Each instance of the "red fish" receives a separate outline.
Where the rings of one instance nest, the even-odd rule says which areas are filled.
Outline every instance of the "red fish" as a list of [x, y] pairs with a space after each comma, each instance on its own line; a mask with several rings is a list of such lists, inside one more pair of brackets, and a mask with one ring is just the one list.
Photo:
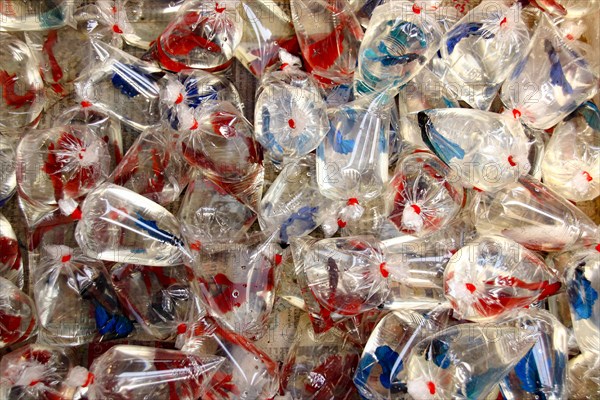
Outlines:
[[49, 30], [47, 38], [43, 45], [43, 50], [46, 54], [48, 58], [50, 65], [52, 76], [54, 82], [58, 82], [63, 76], [63, 72], [54, 54], [53, 49], [57, 41], [57, 30]]
[[335, 27], [333, 31], [323, 38], [308, 45], [306, 51], [303, 52], [308, 63], [311, 64], [312, 68], [319, 68], [325, 70], [330, 68], [342, 54], [344, 48], [343, 45], [343, 26], [340, 24]]
[[311, 399], [318, 400], [341, 399], [347, 399], [352, 398], [354, 387], [352, 380], [354, 370], [359, 360], [358, 354], [348, 354], [344, 357], [337, 355], [331, 355], [322, 363], [308, 373], [307, 380], [305, 384], [305, 390], [312, 395]]
[[0, 84], [3, 88], [3, 92], [2, 94], [6, 104], [17, 109], [18, 109], [26, 105], [31, 105], [36, 97], [36, 90], [29, 88], [25, 93], [21, 95], [16, 93], [15, 86], [18, 79], [16, 74], [10, 75], [5, 71], [0, 71]]
[[21, 260], [21, 256], [18, 245], [17, 241], [11, 238], [4, 236], [0, 237], [0, 264], [7, 266], [10, 270], [15, 270], [19, 269]]

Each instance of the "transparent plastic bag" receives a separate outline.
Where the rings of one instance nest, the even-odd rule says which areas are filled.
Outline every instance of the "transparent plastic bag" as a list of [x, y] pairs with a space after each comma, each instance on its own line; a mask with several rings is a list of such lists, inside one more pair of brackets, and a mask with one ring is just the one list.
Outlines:
[[182, 344], [182, 350], [194, 354], [213, 354], [220, 357], [224, 357], [225, 361], [213, 377], [210, 384], [212, 388], [204, 395], [207, 400], [246, 400], [262, 398], [267, 399], [275, 396], [279, 387], [279, 366], [266, 353], [245, 337], [222, 327], [213, 318], [200, 314], [201, 315], [191, 314], [188, 319], [189, 323], [187, 329], [178, 342]]
[[546, 148], [541, 166], [544, 183], [549, 187], [566, 198], [575, 201], [581, 201], [592, 200], [600, 194], [600, 128], [600, 112], [595, 104], [591, 102], [586, 102], [562, 122], [556, 126]]
[[422, 110], [418, 115], [423, 140], [432, 151], [451, 168], [453, 174], [465, 187], [488, 191], [496, 191], [510, 183], [516, 181], [520, 176], [528, 173], [531, 167], [528, 157], [529, 153], [529, 142], [520, 124], [509, 117], [483, 111], [467, 109], [451, 109]]
[[251, 340], [257, 340], [266, 333], [267, 321], [274, 307], [276, 283], [279, 275], [278, 267], [282, 260], [281, 249], [273, 242], [274, 236], [265, 237], [262, 233], [254, 233], [237, 242], [216, 241], [203, 244], [195, 259], [194, 268], [202, 294], [211, 316], [215, 317], [221, 325], [246, 337]]
[[194, 300], [194, 296], [190, 283], [193, 279], [193, 272], [188, 268], [183, 266], [163, 267], [155, 267], [131, 264], [120, 264], [113, 267], [110, 272], [112, 284], [119, 299], [127, 311], [140, 325], [147, 333], [160, 340], [173, 340], [186, 321], [190, 306]]
[[71, 357], [64, 348], [48, 346], [40, 344], [29, 344], [3, 356], [0, 362], [0, 397], [4, 399], [17, 400], [57, 399], [68, 398], [72, 393], [64, 383], [75, 364]]
[[327, 117], [327, 107], [316, 84], [308, 74], [300, 69], [299, 60], [286, 53], [280, 52], [281, 64], [279, 69], [267, 71], [263, 76], [256, 94], [256, 100], [254, 117], [256, 138], [267, 152], [267, 156], [276, 162], [280, 162], [285, 158], [297, 158], [313, 151], [323, 139], [329, 129], [329, 121]]
[[566, 42], [558, 30], [546, 16], [542, 16], [541, 22], [532, 38], [529, 48], [524, 58], [516, 65], [511, 74], [502, 86], [501, 99], [507, 109], [507, 113], [531, 127], [537, 129], [548, 129], [563, 119], [585, 101], [594, 96], [598, 89], [598, 75], [592, 55], [594, 51], [581, 41]]
[[450, 168], [432, 154], [425, 152], [416, 152], [400, 159], [399, 163], [386, 191], [386, 204], [389, 211], [389, 220], [397, 226], [402, 232], [419, 236], [441, 229], [459, 213], [466, 200], [462, 186], [458, 183], [456, 177], [452, 177]]
[[360, 346], [352, 341], [349, 336], [335, 328], [323, 333], [315, 333], [309, 320], [305, 317], [299, 321], [295, 337], [282, 368], [281, 384], [283, 392], [295, 399], [317, 400], [322, 399], [349, 399], [356, 395], [356, 389], [351, 380], [359, 358]]
[[359, 23], [346, 0], [291, 0], [290, 5], [294, 27], [307, 69], [314, 75], [337, 84], [351, 83], [358, 57], [358, 52], [363, 35], [362, 29]]
[[4, 206], [11, 198], [16, 191], [16, 172], [15, 174], [16, 166], [16, 147], [19, 142], [0, 133], [0, 207]]
[[[211, 379], [225, 361], [222, 357], [204, 355], [200, 356], [179, 351], [140, 346], [124, 345], [118, 345], [111, 348], [106, 352], [94, 360], [89, 370], [93, 377], [93, 382], [89, 385], [87, 396], [90, 400], [100, 400], [108, 398], [119, 400], [134, 400], [151, 397], [156, 398], [191, 400], [197, 399], [211, 387]], [[87, 374], [83, 380], [87, 380]]]
[[158, 61], [163, 68], [174, 72], [178, 72], [186, 68], [217, 69], [230, 61], [242, 38], [243, 20], [239, 14], [240, 0], [227, 0], [213, 1], [192, 0], [184, 3], [180, 8], [169, 24], [152, 44], [145, 58], [152, 58]]
[[22, 290], [24, 284], [24, 270], [21, 251], [19, 247], [18, 239], [9, 221], [0, 212], [0, 277], [4, 278], [10, 281]]
[[39, 216], [50, 212], [57, 208], [66, 216], [78, 215], [79, 200], [105, 180], [108, 174], [110, 159], [106, 143], [92, 130], [84, 125], [66, 125], [38, 131], [32, 131], [23, 137], [17, 149], [17, 186], [23, 210], [31, 225]]
[[161, 85], [159, 81], [164, 72], [152, 64], [140, 60], [131, 55], [100, 41], [92, 40], [93, 54], [90, 64], [75, 82], [75, 89], [77, 94], [81, 99], [104, 111], [137, 130], [141, 130], [160, 123], [160, 96]]
[[389, 89], [396, 90], [411, 80], [427, 63], [434, 55], [438, 51], [443, 33], [441, 27], [429, 10], [422, 9], [415, 3], [408, 1], [390, 1], [379, 6], [375, 9], [360, 47], [357, 70], [353, 80], [356, 93], [361, 94], [366, 94]]
[[110, 283], [110, 278], [102, 262], [86, 257], [79, 251], [63, 245], [51, 245], [43, 247], [41, 260], [32, 275], [32, 287], [37, 307], [40, 327], [44, 330], [44, 338], [46, 342], [64, 345], [78, 345], [92, 341], [97, 333], [101, 341], [126, 337], [133, 331], [133, 325], [124, 315], [115, 293]]
[[281, 244], [288, 244], [291, 237], [297, 237], [309, 234], [321, 224], [333, 211], [334, 203], [322, 195], [318, 188], [316, 177], [315, 155], [309, 154], [301, 158], [288, 162], [262, 198], [260, 208], [259, 221], [263, 229], [268, 232], [279, 230], [278, 239]]
[[68, 0], [46, 1], [12, 0], [3, 0], [0, 10], [0, 18], [2, 18], [2, 24], [0, 24], [0, 31], [30, 31], [40, 30], [57, 29], [72, 23], [74, 3]]
[[524, 176], [517, 181], [494, 194], [481, 193], [475, 204], [474, 212], [477, 229], [483, 233], [489, 233], [500, 234], [536, 251], [556, 251], [567, 250], [598, 242], [598, 226], [579, 209], [538, 181], [532, 178]]
[[77, 225], [75, 236], [80, 247], [86, 255], [100, 260], [156, 266], [173, 266], [182, 264], [183, 257], [190, 257], [189, 252], [185, 249], [183, 240], [179, 237], [180, 225], [174, 216], [161, 206], [130, 190], [113, 184], [103, 184], [87, 196], [81, 207], [82, 218]]
[[445, 293], [453, 308], [465, 319], [476, 322], [489, 321], [511, 313], [520, 308], [524, 308], [535, 302], [558, 293], [562, 286], [558, 273], [548, 267], [538, 255], [513, 241], [499, 236], [483, 236], [464, 246], [451, 257], [444, 272]]
[[236, 49], [235, 56], [251, 73], [260, 78], [269, 66], [277, 61], [279, 50], [283, 49], [293, 54], [298, 54], [300, 50], [297, 37], [293, 27], [292, 18], [273, 0], [243, 0], [241, 4], [242, 10], [241, 15], [244, 20], [243, 33], [240, 44]]
[[35, 336], [37, 329], [37, 317], [34, 304], [30, 297], [24, 293], [10, 281], [0, 276], [0, 348], [11, 346]]
[[35, 55], [24, 42], [9, 34], [0, 32], [0, 46], [3, 50], [0, 60], [0, 87], [2, 94], [0, 101], [0, 127], [4, 134], [19, 134], [18, 128], [24, 127], [28, 125], [34, 125], [45, 104], [44, 86], [39, 71], [38, 61]]
[[440, 51], [443, 73], [440, 77], [446, 86], [474, 108], [485, 110], [489, 109], [503, 81], [508, 77], [512, 70], [523, 57], [528, 48], [530, 37], [530, 30], [521, 16], [521, 5], [517, 3], [510, 7], [499, 1], [482, 3], [468, 13], [445, 34]]
[[144, 130], [131, 146], [121, 161], [113, 171], [108, 181], [129, 189], [159, 204], [164, 205], [177, 201], [190, 179], [187, 164], [175, 145], [174, 132], [164, 123]]

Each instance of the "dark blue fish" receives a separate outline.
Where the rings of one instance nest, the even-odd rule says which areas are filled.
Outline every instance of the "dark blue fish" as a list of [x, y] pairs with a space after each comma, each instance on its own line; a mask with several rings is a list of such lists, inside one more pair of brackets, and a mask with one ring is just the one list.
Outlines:
[[121, 93], [131, 98], [138, 96], [141, 90], [158, 94], [159, 90], [155, 82], [160, 78], [158, 77], [144, 72], [140, 67], [133, 65], [116, 62], [113, 65], [113, 74], [111, 80], [113, 86], [121, 91]]
[[342, 133], [336, 130], [333, 135], [328, 135], [331, 144], [334, 151], [338, 153], [346, 155], [352, 152], [354, 148], [355, 144], [355, 140], [351, 139], [344, 139]]
[[533, 349], [531, 349], [516, 365], [514, 370], [521, 383], [521, 388], [528, 393], [537, 393], [542, 387], [537, 365], [536, 364]]
[[108, 335], [112, 338], [120, 338], [127, 337], [133, 330], [133, 325], [131, 321], [124, 316], [119, 314], [114, 315], [109, 313], [100, 303], [94, 301], [95, 310], [94, 311], [96, 324], [99, 334], [104, 336]]
[[318, 207], [304, 206], [296, 212], [291, 214], [289, 218], [282, 223], [280, 230], [280, 240], [284, 243], [289, 243], [289, 237], [288, 228], [295, 226], [296, 230], [294, 233], [295, 236], [301, 236], [315, 229], [317, 225], [314, 219], [314, 214], [318, 211]]
[[192, 108], [196, 108], [204, 102], [208, 100], [217, 100], [218, 96], [218, 89], [211, 85], [204, 88], [206, 89], [202, 95], [201, 95], [198, 88], [198, 79], [190, 79], [185, 82], [185, 86], [186, 98], [185, 103]]
[[181, 239], [165, 230], [160, 229], [157, 225], [156, 221], [148, 220], [144, 219], [140, 213], [136, 212], [137, 216], [137, 220], [135, 223], [136, 226], [144, 230], [152, 237], [163, 243], [167, 243], [179, 247], [183, 247], [183, 242]]
[[452, 158], [464, 159], [465, 154], [464, 150], [457, 144], [447, 139], [436, 130], [425, 112], [419, 112], [418, 115], [419, 124], [421, 129], [421, 136], [427, 146], [439, 157], [446, 163], [448, 164]]
[[581, 115], [583, 116], [585, 120], [589, 127], [596, 131], [600, 131], [600, 111], [596, 105], [592, 101], [588, 101], [582, 105], [577, 111]]
[[447, 369], [450, 365], [451, 361], [449, 357], [447, 357], [447, 353], [449, 349], [449, 345], [441, 340], [434, 339], [431, 343], [425, 356], [426, 360], [433, 361], [435, 365], [443, 369]]
[[572, 281], [568, 285], [567, 291], [571, 307], [575, 312], [575, 320], [588, 319], [592, 316], [594, 305], [598, 298], [598, 293], [592, 286], [591, 282], [586, 278], [582, 269], [578, 267], [575, 271], [575, 275]]
[[550, 63], [551, 63], [550, 72], [551, 83], [556, 86], [560, 86], [563, 90], [563, 94], [572, 94], [573, 90], [570, 84], [565, 77], [558, 53], [557, 54], [556, 50], [549, 39], [545, 39], [544, 44], [544, 48], [548, 56]]
[[[376, 355], [378, 364], [381, 366], [382, 372], [380, 376], [380, 383], [388, 390], [391, 386], [392, 380], [395, 380], [395, 377], [392, 377], [392, 370], [399, 358], [399, 354], [391, 349], [388, 345], [378, 346], [375, 352], [375, 357]], [[396, 376], [403, 368], [403, 364], [401, 360], [395, 370]]]
[[520, 60], [518, 64], [514, 67], [514, 69], [511, 74], [511, 79], [514, 79], [520, 75], [523, 71], [525, 66], [526, 66], [528, 59], [528, 55], [527, 55], [522, 59]]
[[469, 23], [461, 24], [452, 29], [447, 35], [448, 39], [447, 39], [446, 43], [448, 54], [452, 54], [455, 48], [460, 41], [470, 36], [480, 36], [485, 39], [494, 38], [494, 34], [486, 30], [482, 29], [483, 23], [471, 22]]

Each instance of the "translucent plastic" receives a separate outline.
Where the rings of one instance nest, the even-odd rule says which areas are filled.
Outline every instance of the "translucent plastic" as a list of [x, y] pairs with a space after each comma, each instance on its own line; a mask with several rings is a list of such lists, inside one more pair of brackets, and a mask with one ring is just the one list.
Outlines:
[[54, 93], [60, 96], [64, 96], [73, 91], [73, 82], [88, 65], [92, 50], [88, 31], [82, 28], [76, 29], [66, 27], [62, 29], [58, 29], [36, 32], [27, 32], [25, 36], [28, 46], [35, 51], [38, 56], [42, 77]]
[[533, 37], [526, 56], [516, 66], [502, 87], [501, 99], [509, 113], [530, 127], [538, 129], [547, 129], [558, 123], [596, 93], [598, 77], [595, 65], [591, 64], [594, 50], [581, 41], [567, 43], [554, 25], [545, 15], [542, 19]]
[[161, 103], [163, 106], [163, 116], [167, 117], [173, 129], [177, 129], [181, 125], [187, 129], [186, 113], [179, 115], [178, 110], [184, 109], [184, 111], [191, 112], [199, 107], [206, 101], [211, 100], [228, 101], [234, 105], [241, 111], [243, 111], [243, 103], [237, 90], [233, 84], [224, 77], [213, 75], [207, 72], [200, 70], [194, 70], [186, 69], [178, 73], [176, 77], [170, 76], [166, 76], [166, 83], [161, 90]]
[[272, 242], [272, 237], [266, 238], [261, 233], [255, 233], [242, 240], [233, 243], [221, 242], [210, 242], [202, 245], [201, 251], [197, 254], [194, 266], [197, 278], [200, 283], [200, 289], [212, 315], [225, 327], [242, 335], [251, 340], [257, 340], [266, 333], [268, 319], [273, 309], [275, 298], [275, 285], [278, 279], [277, 267], [281, 262], [280, 248]]
[[165, 124], [149, 128], [142, 132], [131, 146], [121, 161], [114, 170], [108, 180], [133, 191], [149, 199], [162, 205], [171, 203], [178, 199], [189, 181], [189, 167], [175, 145], [173, 138], [174, 132]]
[[0, 207], [1, 207], [8, 202], [16, 190], [16, 176], [15, 172], [16, 166], [15, 160], [16, 156], [15, 152], [18, 141], [0, 134]]
[[542, 396], [548, 399], [563, 399], [567, 397], [567, 387], [568, 331], [555, 317], [545, 310], [530, 309], [521, 312], [515, 320], [515, 326], [537, 332], [539, 336], [534, 346], [519, 362], [500, 384], [503, 396], [506, 400], [527, 399], [537, 399]]
[[133, 56], [99, 41], [92, 41], [94, 54], [90, 65], [79, 77], [75, 82], [75, 88], [78, 95], [82, 100], [86, 101], [117, 118], [126, 124], [138, 130], [142, 130], [158, 123], [160, 119], [160, 111], [159, 102], [160, 86], [158, 82], [164, 73], [160, 69], [149, 63], [140, 60]]
[[125, 188], [112, 184], [104, 184], [88, 195], [81, 207], [82, 218], [77, 225], [76, 239], [84, 254], [100, 260], [156, 266], [173, 266], [181, 264], [183, 257], [189, 255], [179, 234], [180, 226], [175, 217], [164, 208], [148, 199]]
[[535, 343], [538, 335], [534, 332], [512, 327], [471, 324], [460, 324], [446, 329], [423, 340], [412, 349], [409, 356], [403, 360], [406, 376], [406, 386], [409, 395], [416, 399], [461, 399], [484, 398], [494, 387], [527, 353]]
[[444, 71], [441, 77], [447, 87], [459, 96], [472, 107], [483, 110], [489, 109], [502, 83], [509, 75], [515, 66], [523, 57], [528, 47], [530, 38], [530, 30], [521, 17], [521, 5], [517, 3], [511, 7], [497, 1], [492, 3], [480, 5], [469, 12], [449, 31], [445, 33], [440, 51]]
[[10, 281], [0, 276], [0, 349], [26, 340], [35, 335], [37, 328], [35, 307], [31, 298], [24, 293]]
[[221, 327], [213, 318], [204, 316], [192, 316], [189, 320], [194, 322], [189, 324], [185, 333], [182, 350], [194, 354], [212, 354], [225, 358], [224, 362], [212, 378], [211, 387], [205, 396], [209, 399], [236, 400], [267, 399], [276, 395], [279, 387], [279, 366], [262, 350], [246, 338], [236, 333]]
[[546, 148], [541, 167], [544, 183], [559, 194], [573, 201], [581, 201], [592, 200], [600, 194], [600, 112], [595, 104], [591, 102], [586, 102], [555, 128]]
[[407, 356], [412, 348], [421, 340], [444, 329], [447, 325], [451, 311], [449, 308], [442, 307], [424, 315], [418, 312], [410, 310], [394, 311], [381, 318], [373, 330], [366, 344], [354, 375], [354, 383], [363, 398], [373, 400], [382, 400], [406, 396], [406, 382], [401, 380], [400, 374], [404, 368], [403, 361]]
[[209, 69], [221, 66], [232, 59], [235, 50], [242, 38], [243, 20], [238, 12], [239, 0], [226, 0], [214, 1], [192, 0], [184, 3], [168, 25], [152, 45], [148, 54], [160, 63], [163, 68], [176, 72], [186, 68], [196, 68]]
[[89, 390], [87, 395], [90, 400], [101, 400], [109, 398], [116, 400], [134, 400], [152, 398], [194, 400], [200, 397], [210, 386], [210, 380], [224, 362], [222, 357], [209, 356], [205, 355], [201, 356], [170, 350], [147, 347], [126, 345], [119, 345], [111, 348], [93, 361], [89, 371], [93, 376], [93, 383], [89, 385]]
[[112, 117], [107, 113], [91, 106], [84, 102], [83, 103], [67, 109], [57, 116], [53, 123], [56, 125], [85, 125], [92, 130], [106, 143], [109, 155], [111, 160], [110, 165], [112, 171], [123, 157], [123, 142], [121, 124], [116, 118]]
[[446, 267], [444, 274], [446, 296], [455, 310], [465, 319], [472, 321], [487, 321], [513, 313], [517, 309], [527, 307], [532, 303], [556, 294], [562, 286], [558, 273], [546, 266], [538, 255], [515, 242], [498, 236], [484, 236], [465, 245], [451, 257]]
[[307, 69], [317, 76], [338, 84], [351, 82], [358, 58], [358, 52], [363, 35], [362, 29], [346, 0], [291, 0], [290, 5], [294, 26], [306, 65]]
[[352, 341], [350, 337], [335, 328], [321, 334], [314, 332], [309, 320], [305, 317], [299, 321], [298, 327], [293, 342], [283, 365], [281, 378], [282, 390], [293, 399], [305, 399], [309, 400], [326, 399], [349, 399], [356, 396], [356, 389], [351, 380], [360, 354], [360, 346]]
[[570, 360], [569, 363], [568, 383], [569, 393], [571, 397], [589, 400], [596, 399], [600, 390], [600, 356], [590, 353], [584, 353]]
[[569, 302], [575, 338], [582, 353], [593, 353], [598, 357], [600, 353], [600, 304], [598, 300], [600, 289], [600, 256], [600, 249], [592, 249], [575, 252], [570, 258], [565, 271], [565, 281]]
[[9, 221], [0, 212], [0, 277], [4, 278], [10, 281], [22, 290], [24, 283], [24, 271], [21, 251], [19, 247], [18, 239]]
[[541, 251], [555, 251], [566, 250], [597, 242], [598, 228], [596, 224], [579, 209], [538, 181], [529, 177], [521, 177], [519, 181], [510, 185], [494, 194], [482, 194], [475, 207], [476, 223], [478, 230], [484, 233], [491, 233], [500, 234], [517, 242], [532, 250]]
[[193, 296], [190, 281], [194, 278], [191, 269], [182, 266], [166, 267], [157, 267], [129, 264], [120, 264], [113, 267], [110, 272], [112, 284], [119, 299], [125, 309], [140, 325], [147, 333], [160, 340], [173, 340], [178, 332], [179, 325], [185, 322], [190, 306], [193, 302]]
[[230, 194], [217, 184], [201, 174], [197, 174], [197, 178], [190, 183], [180, 204], [178, 217], [182, 226], [182, 232], [192, 251], [201, 251], [202, 244], [208, 241], [227, 239], [233, 240], [242, 239], [245, 233], [256, 220], [257, 216], [253, 210]]
[[225, 101], [210, 100], [194, 112], [193, 118], [194, 122], [191, 127], [187, 127], [179, 134], [178, 145], [187, 161], [193, 166], [201, 168], [203, 173], [232, 195], [256, 211], [262, 190], [263, 177], [262, 154], [260, 146], [254, 139], [252, 126], [234, 105]]
[[47, 1], [11, 0], [3, 0], [3, 6], [0, 10], [0, 17], [3, 21], [0, 25], [0, 31], [23, 31], [38, 30], [57, 29], [71, 22], [74, 3], [68, 0]]
[[145, 0], [96, 0], [98, 6], [102, 11], [102, 18], [110, 27], [114, 33], [119, 35], [130, 45], [143, 49], [148, 49], [151, 42], [155, 40], [168, 24], [183, 3], [183, 0], [153, 0], [149, 3]]
[[384, 94], [377, 96], [367, 96], [350, 103], [331, 110], [329, 114], [330, 128], [326, 136], [317, 149], [317, 181], [322, 194], [331, 199], [344, 201], [353, 198], [363, 202], [376, 197], [383, 191], [383, 187], [388, 178], [388, 145], [390, 110], [390, 98]]
[[438, 230], [444, 226], [458, 214], [465, 200], [465, 194], [460, 183], [451, 177], [451, 170], [433, 154], [422, 152], [417, 152], [401, 158], [393, 176], [386, 191], [386, 204], [389, 211], [389, 218], [403, 233], [422, 235]]
[[310, 154], [295, 161], [291, 161], [285, 165], [283, 169], [264, 195], [261, 201], [259, 220], [263, 229], [269, 232], [279, 230], [278, 238], [281, 243], [289, 243], [290, 238], [302, 236], [308, 234], [318, 227], [332, 212], [334, 206], [333, 202], [322, 195], [318, 188], [316, 177], [315, 156]]
[[64, 215], [68, 216], [76, 212], [81, 197], [85, 195], [105, 180], [108, 175], [110, 160], [106, 143], [92, 130], [84, 125], [72, 125], [68, 126], [59, 126], [50, 129], [30, 132], [21, 141], [17, 149], [16, 168], [17, 184], [21, 201], [28, 204], [25, 214], [33, 220], [35, 213], [47, 213], [58, 207]]
[[[293, 64], [289, 65], [283, 64], [280, 70], [268, 72], [264, 75], [257, 93], [254, 116], [256, 137], [266, 151], [268, 156], [276, 161], [280, 161], [285, 157], [297, 158], [314, 150], [323, 139], [329, 129], [326, 105], [316, 84], [309, 75]], [[289, 61], [282, 57], [282, 62]]]
[[75, 365], [64, 348], [54, 347], [38, 344], [30, 344], [3, 356], [0, 362], [0, 398], [14, 400], [61, 399], [67, 388], [64, 383], [67, 378], [69, 371]]
[[[0, 88], [2, 95], [0, 99], [0, 127], [4, 133], [10, 133], [16, 129], [31, 124], [40, 114], [45, 104], [44, 87], [39, 71], [37, 59], [24, 42], [9, 34], [0, 32], [0, 46], [3, 50], [0, 56]], [[4, 20], [0, 26], [5, 26]]]
[[382, 4], [374, 10], [368, 28], [362, 41], [359, 53], [358, 66], [354, 79], [355, 91], [359, 94], [371, 93], [385, 89], [397, 89], [412, 79], [427, 63], [439, 49], [443, 32], [437, 21], [427, 10], [423, 10], [410, 1], [392, 1]]
[[241, 6], [244, 11], [240, 13], [244, 21], [243, 33], [240, 44], [236, 49], [235, 56], [251, 73], [260, 78], [268, 67], [277, 60], [280, 49], [284, 49], [289, 52], [295, 54], [299, 52], [299, 45], [290, 16], [273, 0], [243, 0]]
[[517, 180], [520, 176], [529, 172], [531, 166], [528, 159], [529, 149], [529, 142], [519, 122], [505, 116], [483, 111], [467, 109], [438, 109], [423, 111], [418, 114], [423, 140], [440, 159], [451, 167], [453, 179], [457, 179], [465, 186], [487, 191], [496, 191]]
[[31, 275], [33, 292], [38, 314], [40, 328], [44, 330], [45, 341], [62, 345], [79, 345], [93, 340], [98, 332], [100, 341], [126, 337], [133, 331], [133, 325], [124, 315], [115, 293], [110, 283], [110, 279], [102, 262], [83, 256], [79, 250], [62, 245], [52, 245], [41, 248], [42, 258]]
[[305, 255], [306, 259], [305, 271], [309, 290], [321, 305], [330, 311], [343, 315], [356, 315], [374, 308], [384, 302], [388, 294], [388, 283], [380, 277], [386, 274], [385, 265], [381, 247], [375, 238], [367, 236], [358, 237], [323, 239], [311, 246], [309, 252]]

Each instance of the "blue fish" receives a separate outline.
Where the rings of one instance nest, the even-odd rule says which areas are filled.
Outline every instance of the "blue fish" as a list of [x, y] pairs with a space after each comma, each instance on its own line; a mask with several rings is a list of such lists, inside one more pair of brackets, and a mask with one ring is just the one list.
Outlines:
[[366, 0], [361, 8], [357, 14], [361, 13], [360, 14], [370, 18], [373, 12], [376, 7], [383, 3], [384, 0]]
[[578, 111], [584, 118], [589, 127], [596, 131], [600, 131], [600, 111], [596, 105], [592, 101], [588, 101], [580, 107]]
[[539, 391], [541, 387], [541, 382], [533, 351], [532, 348], [518, 363], [515, 367], [515, 372], [521, 383], [521, 388], [528, 393], [535, 393]]
[[328, 135], [332, 146], [334, 151], [338, 153], [346, 155], [352, 153], [355, 145], [355, 140], [351, 139], [344, 139], [342, 133], [336, 130], [333, 135]]
[[133, 330], [133, 323], [123, 315], [111, 315], [102, 305], [95, 301], [94, 302], [95, 309], [94, 312], [96, 324], [99, 333], [104, 336], [109, 335], [113, 338], [120, 338], [127, 337]]
[[446, 356], [449, 349], [449, 345], [441, 340], [434, 339], [431, 343], [425, 358], [429, 361], [433, 361], [435, 365], [442, 369], [446, 369], [450, 366], [451, 362], [450, 358]]
[[515, 79], [516, 78], [523, 72], [524, 68], [527, 63], [529, 55], [526, 55], [514, 68], [514, 69], [511, 74], [511, 79]]
[[565, 77], [563, 69], [558, 54], [555, 49], [550, 40], [546, 39], [544, 42], [544, 48], [548, 55], [549, 60], [551, 64], [550, 71], [551, 84], [562, 87], [563, 91], [563, 94], [572, 94], [573, 90], [570, 84]]
[[207, 90], [204, 95], [200, 95], [198, 88], [198, 79], [189, 79], [185, 84], [186, 99], [186, 103], [189, 107], [196, 108], [204, 102], [208, 100], [217, 100], [218, 96], [218, 89], [211, 85], [207, 86]]
[[367, 384], [372, 368], [378, 363], [374, 356], [367, 352], [360, 360], [357, 368], [357, 372], [354, 378], [354, 382], [357, 387], [363, 387]]
[[403, 47], [406, 48], [411, 47], [410, 41], [418, 40], [420, 47], [424, 49], [427, 45], [427, 41], [425, 35], [421, 29], [415, 24], [411, 22], [403, 21], [393, 27], [389, 34], [392, 39]]
[[[398, 360], [399, 354], [391, 349], [388, 345], [378, 346], [375, 351], [375, 355], [378, 359], [378, 363], [381, 367], [382, 371], [380, 377], [380, 382], [386, 389], [390, 388], [392, 384], [392, 380], [395, 380], [395, 377], [392, 377], [392, 369]], [[402, 361], [400, 361], [395, 371], [397, 375], [403, 369], [403, 365]]]
[[399, 56], [383, 56], [374, 58], [373, 61], [380, 62], [385, 67], [399, 65], [407, 64], [416, 60], [420, 63], [423, 63], [425, 59], [421, 55], [414, 53], [410, 53]]
[[296, 232], [295, 235], [300, 236], [311, 231], [316, 228], [317, 224], [314, 220], [314, 214], [318, 211], [319, 207], [304, 206], [296, 212], [291, 214], [289, 218], [282, 223], [280, 230], [280, 240], [284, 243], [289, 243], [289, 237], [288, 228], [295, 225], [301, 233]]
[[447, 39], [446, 43], [448, 54], [452, 54], [453, 51], [460, 41], [470, 36], [480, 36], [485, 39], [494, 38], [494, 34], [486, 30], [482, 30], [483, 24], [475, 22], [471, 22], [469, 23], [461, 24], [457, 26], [453, 29], [447, 34], [448, 39]]
[[144, 219], [140, 213], [136, 212], [137, 216], [137, 220], [135, 223], [136, 226], [144, 230], [152, 237], [163, 243], [167, 243], [179, 247], [183, 247], [183, 242], [181, 239], [165, 230], [160, 229], [157, 225], [156, 221], [148, 220]]
[[470, 400], [474, 400], [482, 398], [482, 390], [489, 386], [490, 380], [496, 383], [501, 380], [505, 372], [502, 368], [494, 368], [490, 367], [487, 371], [479, 375], [473, 375], [470, 380], [466, 383], [465, 387], [466, 391], [466, 397], [460, 389], [459, 394], [461, 394]]
[[592, 315], [594, 305], [598, 298], [598, 293], [592, 286], [590, 281], [585, 276], [583, 271], [578, 267], [575, 271], [574, 279], [568, 284], [567, 292], [569, 297], [570, 305], [575, 312], [574, 314], [575, 320], [589, 319]]
[[262, 113], [262, 120], [263, 126], [262, 128], [263, 132], [263, 136], [265, 140], [264, 143], [260, 143], [267, 149], [279, 154], [284, 154], [284, 150], [282, 146], [278, 143], [274, 135], [270, 131], [270, 113], [267, 108], [263, 108]]
[[116, 62], [112, 65], [114, 70], [111, 80], [113, 86], [121, 91], [121, 93], [131, 98], [138, 96], [141, 89], [158, 94], [159, 90], [155, 82], [160, 79], [150, 74], [144, 73], [140, 67], [133, 65]]
[[457, 105], [452, 101], [443, 96], [442, 95], [442, 99], [444, 103], [447, 108], [455, 108], [459, 106]]
[[57, 6], [53, 3], [47, 3], [52, 8], [45, 12], [40, 15], [40, 26], [45, 29], [56, 27], [63, 24], [64, 18], [65, 20], [65, 15], [63, 11], [63, 6]]
[[452, 158], [464, 159], [465, 151], [457, 144], [447, 139], [436, 130], [425, 112], [418, 112], [418, 119], [421, 130], [421, 136], [427, 146], [446, 163], [449, 163]]

